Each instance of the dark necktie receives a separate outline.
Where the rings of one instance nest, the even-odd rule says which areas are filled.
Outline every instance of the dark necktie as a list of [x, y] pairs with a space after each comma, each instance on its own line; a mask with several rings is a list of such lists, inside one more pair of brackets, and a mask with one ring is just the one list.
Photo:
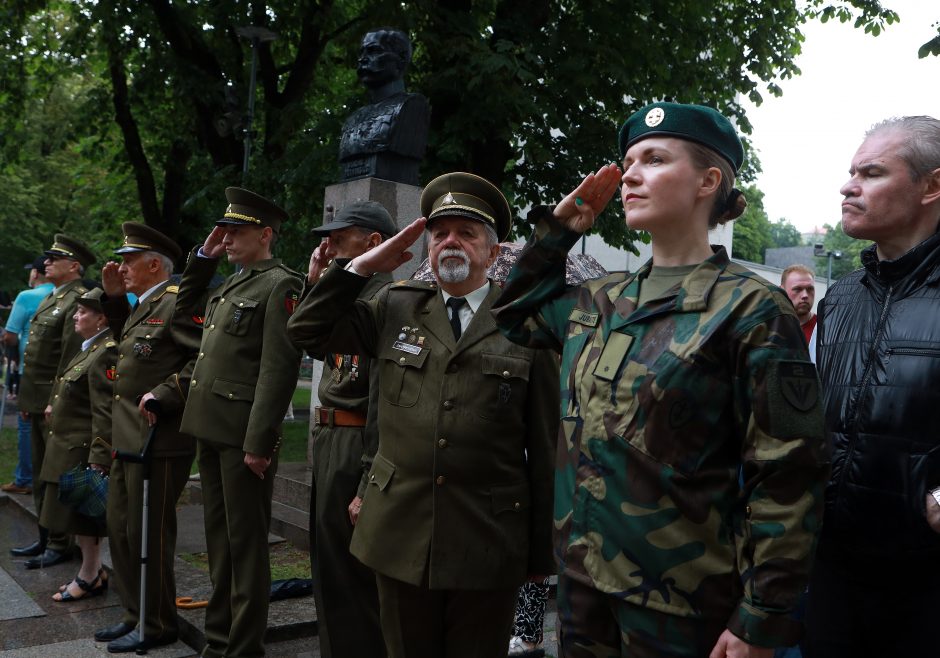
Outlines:
[[446, 303], [451, 312], [450, 315], [450, 322], [455, 340], [459, 340], [462, 332], [459, 314], [460, 309], [467, 303], [465, 298], [461, 297], [450, 297]]

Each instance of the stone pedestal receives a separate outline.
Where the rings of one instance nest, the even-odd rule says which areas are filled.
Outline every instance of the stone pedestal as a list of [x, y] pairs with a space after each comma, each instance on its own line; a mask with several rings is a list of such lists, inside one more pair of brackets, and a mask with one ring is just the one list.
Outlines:
[[[336, 211], [351, 202], [372, 200], [382, 204], [388, 211], [400, 230], [420, 216], [420, 195], [423, 188], [376, 178], [365, 178], [327, 186], [324, 196], [324, 208], [331, 207]], [[393, 272], [393, 280], [400, 280], [409, 278], [427, 256], [426, 236], [423, 234], [409, 250], [414, 257]], [[313, 409], [320, 404], [317, 393], [322, 370], [322, 362], [315, 360], [312, 375], [311, 413], [311, 428], [313, 421]], [[307, 461], [311, 464], [312, 442], [308, 439]], [[323, 224], [328, 221], [325, 213]]]

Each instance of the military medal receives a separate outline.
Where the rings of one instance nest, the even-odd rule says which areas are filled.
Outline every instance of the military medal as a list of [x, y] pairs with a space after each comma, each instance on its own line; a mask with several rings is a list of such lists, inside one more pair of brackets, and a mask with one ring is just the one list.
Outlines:
[[238, 324], [243, 314], [243, 310], [239, 308], [234, 310], [232, 318], [232, 324]]
[[350, 370], [350, 377], [351, 381], [355, 381], [358, 379], [359, 355], [352, 355]]
[[148, 343], [135, 343], [132, 348], [135, 355], [142, 358], [149, 358], [152, 353], [152, 346]]

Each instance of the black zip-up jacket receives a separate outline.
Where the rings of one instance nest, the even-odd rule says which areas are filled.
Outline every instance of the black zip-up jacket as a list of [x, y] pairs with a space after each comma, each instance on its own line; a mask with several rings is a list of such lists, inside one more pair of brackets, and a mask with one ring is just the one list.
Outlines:
[[930, 562], [934, 571], [940, 557], [940, 536], [932, 531], [925, 520], [925, 495], [940, 484], [940, 232], [897, 259], [879, 261], [873, 245], [862, 252], [863, 268], [841, 278], [827, 293], [818, 308], [817, 351], [818, 369], [824, 391], [827, 433], [831, 443], [832, 471], [825, 497], [825, 514], [820, 556], [829, 553], [842, 559], [897, 558], [884, 564], [889, 569], [913, 569]]

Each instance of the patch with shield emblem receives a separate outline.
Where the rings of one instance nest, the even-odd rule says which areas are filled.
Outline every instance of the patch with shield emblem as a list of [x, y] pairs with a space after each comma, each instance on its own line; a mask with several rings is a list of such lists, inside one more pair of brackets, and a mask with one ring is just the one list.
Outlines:
[[149, 358], [152, 354], [152, 346], [148, 343], [134, 343], [133, 348], [133, 354], [139, 358]]
[[803, 412], [811, 410], [816, 404], [819, 396], [818, 380], [815, 368], [811, 363], [795, 361], [781, 361], [778, 365], [778, 373], [780, 380], [781, 394], [785, 401], [796, 410]]

